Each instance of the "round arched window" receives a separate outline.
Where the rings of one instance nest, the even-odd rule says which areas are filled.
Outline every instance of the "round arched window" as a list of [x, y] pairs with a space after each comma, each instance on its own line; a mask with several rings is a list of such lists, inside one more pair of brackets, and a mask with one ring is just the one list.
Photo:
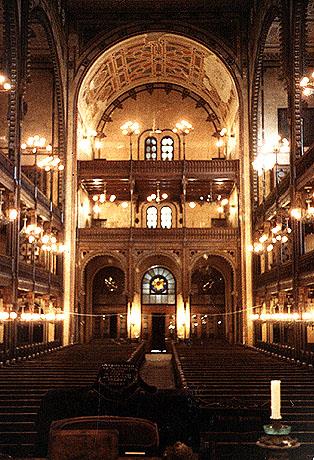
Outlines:
[[157, 158], [157, 141], [155, 137], [150, 136], [145, 139], [145, 159], [148, 160], [156, 160]]
[[167, 269], [163, 267], [157, 266], [153, 267], [145, 273], [142, 283], [142, 304], [175, 304], [175, 280], [173, 274]]
[[166, 136], [161, 139], [161, 159], [165, 161], [166, 160], [173, 160], [174, 150], [174, 142], [173, 138], [169, 136]]

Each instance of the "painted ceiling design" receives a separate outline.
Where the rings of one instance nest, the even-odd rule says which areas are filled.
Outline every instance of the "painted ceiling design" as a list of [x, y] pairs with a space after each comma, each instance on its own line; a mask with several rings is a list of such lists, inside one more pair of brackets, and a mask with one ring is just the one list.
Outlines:
[[201, 45], [189, 39], [172, 34], [158, 33], [152, 33], [134, 37], [120, 43], [102, 54], [91, 67], [85, 77], [81, 87], [78, 102], [78, 107], [81, 119], [86, 127], [95, 129], [106, 107], [124, 93], [139, 85], [155, 82], [175, 83], [193, 91], [209, 103], [212, 109], [218, 116], [222, 125], [231, 125], [236, 118], [238, 107], [238, 97], [234, 82], [228, 70], [219, 57]]

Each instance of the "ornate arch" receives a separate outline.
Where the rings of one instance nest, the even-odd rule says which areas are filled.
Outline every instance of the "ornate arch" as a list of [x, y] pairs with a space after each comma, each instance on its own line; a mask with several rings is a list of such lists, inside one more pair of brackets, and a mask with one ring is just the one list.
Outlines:
[[[141, 286], [141, 281], [145, 272], [152, 266], [157, 265], [161, 265], [170, 270], [175, 278], [178, 289], [178, 291], [181, 287], [180, 271], [181, 269], [179, 262], [175, 256], [170, 254], [165, 251], [159, 251], [155, 253], [143, 256], [142, 256], [140, 260], [137, 260], [134, 266], [135, 272], [135, 277], [134, 282], [138, 292], [140, 292]], [[157, 259], [160, 258], [160, 260]]]
[[55, 40], [55, 36], [60, 35], [59, 29], [55, 26], [56, 21], [49, 14], [41, 5], [38, 5], [30, 11], [30, 20], [33, 18], [37, 20], [43, 28], [45, 32], [47, 41], [49, 46], [55, 82], [56, 95], [58, 115], [58, 137], [60, 154], [64, 159], [66, 146], [65, 139], [65, 121], [64, 84], [61, 71], [61, 67], [63, 59], [62, 56], [62, 52], [60, 48], [60, 44]]
[[163, 32], [175, 34], [197, 41], [204, 46], [213, 50], [224, 62], [232, 74], [234, 81], [241, 78], [240, 64], [237, 61], [236, 53], [214, 34], [207, 30], [201, 29], [185, 22], [177, 21], [171, 21], [163, 20], [158, 22], [158, 25], [144, 21], [140, 21], [136, 23], [130, 24], [126, 27], [119, 27], [106, 34], [102, 33], [98, 34], [88, 45], [83, 51], [77, 66], [78, 88], [80, 86], [85, 74], [94, 61], [107, 49], [115, 45], [124, 39], [145, 33], [156, 32]]
[[86, 256], [83, 260], [80, 267], [80, 276], [79, 274], [80, 290], [84, 285], [84, 278], [86, 269], [89, 263], [93, 260], [98, 257], [107, 257], [117, 261], [118, 262], [116, 266], [122, 270], [127, 274], [127, 270], [126, 261], [124, 257], [119, 253], [115, 253], [99, 251], [93, 251], [87, 254]]
[[267, 36], [272, 23], [275, 18], [279, 16], [280, 12], [278, 8], [273, 6], [266, 13], [262, 22], [261, 31], [258, 43], [258, 47], [256, 53], [252, 83], [252, 90], [251, 113], [252, 113], [251, 120], [251, 131], [252, 135], [251, 139], [252, 145], [252, 159], [257, 153], [258, 131], [258, 112], [259, 94], [261, 81], [261, 77], [263, 57]]
[[236, 272], [236, 265], [234, 257], [232, 257], [232, 255], [215, 251], [210, 251], [204, 250], [193, 255], [190, 261], [190, 271], [191, 273], [194, 269], [196, 265], [200, 260], [204, 259], [204, 256], [211, 257], [209, 256], [214, 256], [219, 257], [226, 260], [230, 266], [234, 276], [235, 278]]

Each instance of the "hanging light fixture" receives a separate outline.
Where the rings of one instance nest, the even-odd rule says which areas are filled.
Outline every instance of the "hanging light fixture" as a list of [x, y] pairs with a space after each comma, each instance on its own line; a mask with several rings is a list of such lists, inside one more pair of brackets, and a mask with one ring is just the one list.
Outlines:
[[279, 134], [274, 137], [271, 137], [265, 140], [261, 147], [260, 145], [260, 150], [258, 154], [252, 163], [253, 168], [258, 174], [260, 176], [265, 172], [273, 169], [278, 162], [278, 154], [286, 154], [290, 152], [290, 146], [289, 142], [286, 138], [282, 138]]
[[310, 96], [312, 96], [314, 93], [314, 72], [313, 72], [310, 77], [305, 76], [301, 79], [300, 83], [300, 87], [302, 88], [303, 95], [307, 97]]
[[65, 249], [63, 243], [62, 243], [57, 240], [57, 235], [52, 232], [53, 231], [49, 231], [45, 233], [40, 237], [39, 244], [41, 249], [46, 252], [57, 253], [63, 253]]
[[289, 221], [288, 217], [284, 215], [283, 217], [279, 214], [275, 218], [270, 221], [264, 222], [264, 228], [257, 233], [254, 240], [252, 244], [249, 245], [248, 250], [257, 254], [262, 254], [265, 250], [268, 252], [272, 252], [278, 243], [287, 243], [289, 239], [289, 236], [292, 231], [290, 227]]
[[26, 154], [35, 155], [35, 163], [40, 169], [44, 169], [46, 171], [61, 171], [65, 169], [58, 154], [54, 153], [52, 145], [47, 143], [46, 138], [38, 135], [34, 135], [29, 137], [26, 143], [22, 143], [21, 146], [22, 151]]
[[154, 201], [157, 203], [159, 203], [167, 199], [168, 199], [168, 194], [164, 192], [164, 193], [161, 194], [160, 187], [160, 183], [158, 180], [156, 183], [156, 193], [153, 193], [146, 198], [148, 202], [152, 202]]
[[296, 197], [294, 206], [290, 210], [291, 217], [296, 220], [305, 222], [314, 220], [314, 194], [313, 190], [311, 186], [304, 188], [306, 196], [304, 197], [301, 192], [298, 192]]

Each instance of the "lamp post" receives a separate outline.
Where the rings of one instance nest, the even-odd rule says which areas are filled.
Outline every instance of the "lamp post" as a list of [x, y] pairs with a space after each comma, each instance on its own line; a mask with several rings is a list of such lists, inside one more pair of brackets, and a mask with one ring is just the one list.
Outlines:
[[185, 120], [181, 120], [180, 122], [176, 123], [175, 127], [172, 131], [175, 133], [179, 133], [177, 134], [182, 135], [183, 154], [183, 158], [185, 161], [186, 155], [186, 142], [185, 137], [194, 129], [192, 125], [192, 124]]
[[130, 159], [131, 161], [132, 159], [132, 137], [134, 134], [137, 135], [140, 133], [140, 126], [138, 122], [128, 121], [127, 120], [120, 128], [121, 130], [123, 135], [125, 135], [129, 136]]

